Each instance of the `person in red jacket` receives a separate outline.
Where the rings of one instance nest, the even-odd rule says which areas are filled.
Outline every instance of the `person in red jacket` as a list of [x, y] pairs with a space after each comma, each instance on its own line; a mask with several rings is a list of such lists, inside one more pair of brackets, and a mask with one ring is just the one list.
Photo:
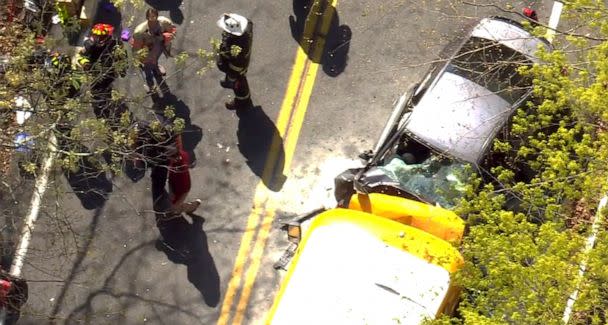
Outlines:
[[189, 171], [189, 166], [190, 158], [188, 153], [183, 148], [181, 137], [179, 134], [176, 138], [176, 143], [177, 153], [173, 156], [169, 158], [168, 175], [169, 193], [172, 206], [170, 210], [170, 214], [175, 215], [179, 215], [182, 213], [192, 213], [201, 205], [201, 200], [197, 199], [193, 201], [185, 202], [185, 200], [191, 188], [191, 181]]
[[[161, 134], [156, 133], [146, 122], [139, 121], [137, 139], [134, 145], [135, 155], [141, 159], [143, 164], [151, 166], [151, 186], [154, 210], [157, 211], [158, 222], [169, 220], [179, 216], [183, 213], [191, 214], [200, 206], [201, 200], [185, 202], [191, 188], [191, 183], [189, 169], [190, 157], [183, 147], [181, 135], [174, 135], [167, 131]], [[167, 194], [167, 183], [169, 190]]]

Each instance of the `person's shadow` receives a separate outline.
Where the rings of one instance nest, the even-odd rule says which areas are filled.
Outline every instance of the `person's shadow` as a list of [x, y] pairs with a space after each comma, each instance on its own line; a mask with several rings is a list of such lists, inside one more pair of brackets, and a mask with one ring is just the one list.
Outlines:
[[220, 295], [220, 278], [212, 256], [209, 251], [207, 236], [202, 228], [204, 220], [200, 215], [191, 215], [192, 223], [188, 222], [183, 216], [171, 217], [166, 213], [170, 206], [169, 196], [164, 188], [160, 188], [160, 184], [164, 185], [163, 177], [153, 171], [153, 205], [156, 212], [156, 223], [161, 236], [156, 243], [156, 248], [166, 254], [168, 259], [174, 263], [187, 265], [187, 273], [188, 281], [192, 283], [202, 295], [203, 299], [208, 306], [215, 307], [219, 303]]
[[[97, 119], [104, 119], [109, 127], [111, 131], [121, 133], [128, 132], [128, 129], [124, 129], [122, 118], [127, 117], [129, 121], [135, 121], [131, 123], [131, 127], [135, 126], [137, 122], [133, 114], [130, 110], [126, 102], [122, 101], [117, 102], [110, 99], [110, 94], [111, 90], [107, 90], [107, 94], [102, 95], [97, 103], [92, 107]], [[132, 157], [125, 156], [122, 160], [122, 167], [124, 172], [133, 182], [137, 182], [145, 176], [145, 168], [141, 168], [141, 166], [137, 166], [137, 161]], [[115, 163], [112, 159], [110, 152], [104, 152], [103, 157], [107, 164], [111, 165]], [[119, 149], [123, 152], [131, 152], [132, 148], [127, 147]]]
[[[332, 6], [328, 0], [293, 0], [293, 5], [294, 15], [289, 15], [289, 20], [292, 36], [300, 45], [311, 61], [321, 64], [325, 73], [331, 77], [335, 77], [342, 73], [346, 67], [348, 59], [348, 54], [352, 37], [352, 32], [349, 26], [339, 24], [339, 17], [335, 7]], [[323, 30], [324, 24], [321, 22], [328, 19], [332, 20], [327, 30]], [[322, 51], [315, 47], [320, 46], [319, 39], [324, 39], [325, 43]], [[312, 37], [317, 34], [317, 39]]]
[[247, 164], [254, 173], [256, 175], [261, 178], [267, 188], [273, 191], [279, 191], [287, 179], [283, 172], [285, 162], [283, 141], [276, 127], [270, 118], [266, 115], [261, 106], [256, 106], [236, 112], [239, 119], [237, 134], [238, 142], [238, 147], [242, 155], [246, 158]]
[[181, 0], [145, 0], [146, 3], [152, 7], [160, 11], [169, 11], [170, 18], [174, 23], [182, 25], [184, 17], [183, 13], [180, 8], [183, 1]]
[[[202, 141], [203, 135], [202, 127], [192, 124], [191, 117], [191, 110], [185, 102], [170, 92], [166, 92], [163, 97], [153, 97], [155, 107], [154, 110], [159, 118], [164, 119], [160, 115], [164, 114], [164, 109], [169, 106], [173, 107], [175, 114], [175, 118], [180, 118], [184, 120], [184, 128], [182, 134], [182, 139], [183, 149], [189, 154], [190, 160], [190, 168], [194, 167], [196, 163], [196, 156], [194, 151], [197, 145]], [[173, 122], [174, 119], [171, 119], [167, 122]]]
[[218, 305], [220, 297], [220, 277], [213, 259], [209, 251], [208, 242], [207, 237], [203, 229], [204, 218], [198, 216], [193, 216], [191, 224], [183, 217], [175, 218], [158, 224], [159, 231], [161, 235], [162, 239], [157, 240], [156, 247], [167, 255], [168, 259], [174, 263], [183, 264], [187, 266], [187, 275], [188, 281], [192, 283], [202, 295], [203, 299], [208, 306], [215, 307]]
[[[72, 170], [68, 168], [63, 169], [64, 174], [73, 191], [79, 199], [84, 208], [90, 210], [103, 207], [108, 198], [109, 193], [112, 192], [113, 188], [111, 181], [107, 179], [105, 172], [98, 167], [95, 163], [91, 161], [90, 156], [77, 156], [76, 169]], [[90, 152], [87, 147], [77, 142], [70, 139], [67, 135], [67, 130], [63, 130], [58, 136], [58, 146], [65, 152], [72, 152], [86, 154]]]
[[113, 187], [111, 182], [107, 178], [104, 172], [98, 168], [86, 158], [80, 158], [78, 162], [78, 167], [76, 171], [72, 171], [64, 167], [64, 174], [73, 191], [79, 199], [83, 207], [88, 210], [91, 210], [103, 207], [108, 198], [109, 193], [112, 192]]

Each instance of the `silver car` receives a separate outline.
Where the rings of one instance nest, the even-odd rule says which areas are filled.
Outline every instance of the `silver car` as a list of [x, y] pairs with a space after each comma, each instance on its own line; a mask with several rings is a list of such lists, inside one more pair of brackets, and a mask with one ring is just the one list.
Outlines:
[[378, 192], [414, 199], [435, 205], [450, 208], [461, 195], [470, 172], [481, 172], [484, 168], [484, 162], [497, 135], [504, 129], [514, 111], [531, 97], [532, 79], [519, 73], [519, 68], [540, 62], [534, 55], [541, 46], [550, 51], [550, 45], [546, 40], [533, 36], [518, 23], [506, 17], [484, 18], [468, 30], [467, 36], [448, 45], [441, 55], [445, 59], [433, 65], [422, 81], [400, 97], [374, 149], [366, 155], [367, 164], [364, 168], [345, 172], [336, 179], [336, 197], [344, 205], [355, 189], [361, 192]]

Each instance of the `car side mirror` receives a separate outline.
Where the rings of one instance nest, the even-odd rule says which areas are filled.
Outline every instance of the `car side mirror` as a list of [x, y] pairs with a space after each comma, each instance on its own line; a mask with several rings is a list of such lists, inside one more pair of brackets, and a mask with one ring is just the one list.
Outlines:
[[408, 103], [408, 107], [409, 109], [413, 108], [413, 106], [417, 105], [424, 94], [426, 92], [427, 88], [420, 88], [420, 84], [416, 84], [411, 96], [411, 97]]

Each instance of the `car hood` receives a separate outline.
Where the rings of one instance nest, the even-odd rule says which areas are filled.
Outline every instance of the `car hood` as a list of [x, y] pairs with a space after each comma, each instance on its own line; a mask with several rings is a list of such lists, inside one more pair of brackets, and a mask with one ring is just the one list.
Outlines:
[[512, 105], [487, 89], [473, 82], [452, 73], [446, 71], [421, 99], [406, 121], [406, 131], [439, 151], [450, 155], [458, 159], [475, 164], [481, 159], [490, 141], [507, 120], [511, 113]]

